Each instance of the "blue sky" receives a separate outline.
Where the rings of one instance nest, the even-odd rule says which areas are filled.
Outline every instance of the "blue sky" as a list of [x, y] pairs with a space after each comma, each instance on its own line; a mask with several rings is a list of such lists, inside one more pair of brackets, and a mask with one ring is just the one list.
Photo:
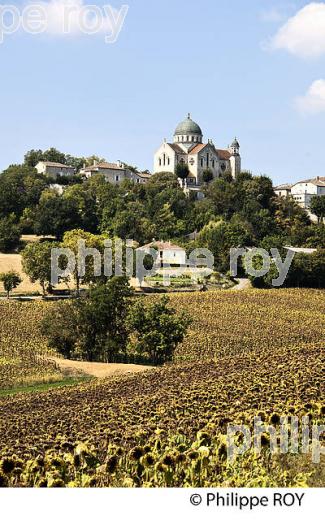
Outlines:
[[[324, 134], [325, 126], [325, 85], [322, 81], [325, 61], [325, 43], [316, 41], [317, 51], [312, 47], [317, 34], [304, 34], [303, 41], [296, 42], [294, 27], [283, 31], [275, 42], [274, 37], [288, 21], [310, 3], [305, 1], [244, 0], [124, 0], [130, 7], [117, 42], [105, 45], [103, 34], [91, 36], [77, 34], [66, 36], [55, 34], [29, 35], [21, 31], [6, 37], [0, 48], [0, 90], [1, 96], [0, 169], [22, 161], [24, 153], [29, 149], [54, 147], [77, 156], [96, 153], [112, 161], [121, 160], [152, 170], [153, 154], [164, 138], [171, 139], [176, 125], [190, 112], [203, 129], [205, 139], [212, 138], [217, 147], [224, 148], [236, 135], [240, 142], [244, 168], [268, 175], [277, 183], [325, 174]], [[102, 5], [110, 3], [91, 0], [90, 4]], [[122, 4], [114, 0], [113, 6], [119, 9]], [[309, 44], [312, 48], [309, 53], [304, 51]], [[296, 24], [306, 22], [300, 17]], [[313, 89], [313, 82], [320, 81]]]

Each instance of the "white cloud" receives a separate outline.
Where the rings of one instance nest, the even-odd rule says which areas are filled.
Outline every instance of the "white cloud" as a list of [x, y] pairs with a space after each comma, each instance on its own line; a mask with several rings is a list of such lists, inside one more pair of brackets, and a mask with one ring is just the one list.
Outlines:
[[320, 79], [313, 82], [305, 95], [297, 97], [295, 101], [296, 108], [303, 114], [315, 114], [325, 112], [325, 79]]
[[305, 58], [319, 57], [325, 53], [325, 2], [314, 2], [307, 5], [300, 10], [283, 25], [269, 43], [268, 48], [275, 50], [282, 49], [286, 50], [292, 54]]

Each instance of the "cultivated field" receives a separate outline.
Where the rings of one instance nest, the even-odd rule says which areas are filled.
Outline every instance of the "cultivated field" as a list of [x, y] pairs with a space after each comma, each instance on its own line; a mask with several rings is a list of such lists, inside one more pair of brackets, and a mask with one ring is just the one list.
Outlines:
[[[0, 253], [0, 273], [5, 273], [14, 270], [21, 276], [22, 282], [17, 288], [13, 290], [13, 294], [30, 293], [38, 293], [42, 294], [41, 286], [37, 283], [31, 283], [27, 275], [23, 272], [22, 267], [22, 259], [20, 254], [4, 254]], [[3, 287], [1, 282], [0, 285], [0, 293], [3, 292]]]
[[[265, 434], [262, 438], [263, 452], [256, 456], [251, 450], [233, 463], [227, 462], [225, 436], [228, 423], [250, 425], [257, 414], [268, 424], [278, 425], [281, 414], [302, 416], [308, 414], [313, 421], [324, 422], [325, 408], [323, 404], [325, 364], [325, 295], [323, 291], [275, 290], [245, 292], [172, 295], [170, 301], [180, 309], [188, 309], [194, 318], [190, 333], [183, 346], [179, 347], [173, 365], [138, 374], [121, 376], [39, 394], [24, 394], [0, 398], [0, 482], [4, 485], [49, 486], [297, 486], [325, 484], [324, 464], [312, 464], [309, 455], [269, 455], [270, 437]], [[10, 325], [15, 328], [11, 335], [12, 342], [25, 335], [33, 322], [32, 317], [41, 308], [34, 305], [15, 308], [16, 322]], [[36, 334], [34, 341], [41, 345]]]
[[3, 302], [0, 302], [0, 389], [9, 388], [16, 386], [30, 385], [35, 383], [56, 381], [63, 378], [61, 371], [57, 368], [55, 364], [48, 359], [49, 354], [45, 340], [40, 334], [38, 330], [38, 324], [44, 312], [44, 303], [40, 302], [33, 302], [26, 304], [14, 302]]

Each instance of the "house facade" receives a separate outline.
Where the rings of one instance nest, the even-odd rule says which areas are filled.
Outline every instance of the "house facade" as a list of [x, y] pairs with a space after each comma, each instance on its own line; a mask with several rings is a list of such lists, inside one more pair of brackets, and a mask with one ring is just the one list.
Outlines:
[[274, 188], [275, 194], [280, 197], [286, 197], [290, 195], [291, 195], [292, 184], [283, 184]]
[[144, 184], [150, 179], [150, 174], [132, 171], [126, 167], [126, 165], [120, 161], [116, 163], [106, 163], [108, 162], [97, 163], [95, 160], [93, 165], [88, 167], [84, 166], [80, 171], [80, 175], [81, 174], [88, 179], [96, 175], [101, 175], [105, 178], [106, 182], [113, 184], [119, 184], [127, 179], [132, 181], [138, 184]]
[[309, 210], [310, 208], [311, 201], [314, 196], [325, 196], [325, 177], [315, 177], [317, 178], [304, 180], [297, 183], [292, 186], [291, 191], [291, 196], [295, 199], [297, 203], [305, 209]]
[[241, 166], [240, 145], [236, 138], [227, 149], [217, 149], [211, 138], [205, 144], [203, 141], [203, 134], [199, 125], [192, 120], [189, 113], [188, 117], [178, 125], [175, 131], [172, 143], [165, 140], [156, 152], [154, 156], [154, 173], [167, 172], [175, 173], [177, 165], [181, 163], [188, 165], [190, 174], [186, 180], [186, 185], [188, 189], [196, 189], [203, 184], [203, 172], [208, 169], [212, 174], [213, 178], [217, 178], [227, 171], [229, 171], [235, 179], [241, 171]]
[[154, 240], [154, 241], [139, 248], [138, 249], [147, 253], [154, 248], [158, 253], [156, 261], [156, 267], [160, 268], [166, 266], [170, 267], [181, 266], [185, 266], [187, 258], [185, 249], [169, 241], [167, 242]]
[[39, 174], [41, 174], [55, 178], [62, 177], [69, 177], [73, 176], [76, 172], [75, 168], [60, 163], [44, 161], [40, 161], [35, 167]]

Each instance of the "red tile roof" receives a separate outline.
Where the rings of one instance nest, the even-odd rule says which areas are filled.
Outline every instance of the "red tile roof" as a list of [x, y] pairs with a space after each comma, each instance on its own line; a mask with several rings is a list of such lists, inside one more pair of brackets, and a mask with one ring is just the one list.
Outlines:
[[190, 155], [192, 154], [196, 154], [200, 152], [202, 150], [208, 145], [206, 144], [201, 143], [203, 144], [197, 144], [192, 150], [191, 149], [189, 153]]
[[186, 152], [178, 145], [174, 143], [166, 143], [177, 153], [182, 154], [186, 154]]
[[310, 183], [320, 187], [324, 187], [325, 185], [325, 177], [316, 177], [316, 178], [304, 180], [299, 181], [293, 185], [301, 184], [306, 183], [304, 184]]
[[83, 169], [85, 171], [95, 171], [99, 169], [103, 169], [120, 170], [125, 170], [125, 168], [115, 163], [110, 163], [102, 162], [104, 163], [100, 163], [93, 165], [89, 166]]
[[219, 158], [219, 159], [224, 160], [229, 160], [231, 156], [231, 154], [228, 150], [224, 150], [216, 149], [217, 154]]
[[40, 161], [46, 166], [59, 168], [74, 169], [72, 166], [70, 166], [63, 164], [54, 162], [46, 161]]

